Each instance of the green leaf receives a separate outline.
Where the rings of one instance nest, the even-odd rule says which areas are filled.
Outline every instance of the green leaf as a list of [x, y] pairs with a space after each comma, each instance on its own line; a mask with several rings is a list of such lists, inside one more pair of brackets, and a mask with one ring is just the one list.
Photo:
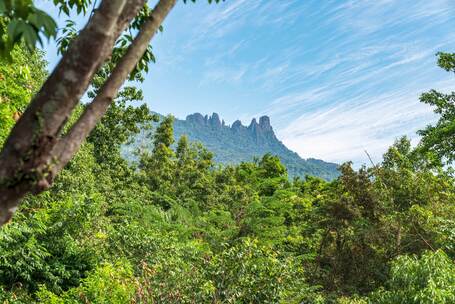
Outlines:
[[43, 43], [42, 42], [38, 35], [37, 31], [31, 26], [25, 23], [21, 23], [20, 25], [20, 29], [22, 33], [22, 36], [26, 45], [30, 50], [34, 49], [37, 42], [37, 40], [41, 44]]

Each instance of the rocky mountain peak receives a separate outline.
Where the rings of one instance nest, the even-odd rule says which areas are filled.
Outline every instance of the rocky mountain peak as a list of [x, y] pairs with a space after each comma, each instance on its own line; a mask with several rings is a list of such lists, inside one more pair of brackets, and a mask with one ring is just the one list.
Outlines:
[[232, 124], [231, 129], [235, 131], [239, 131], [240, 129], [244, 128], [244, 127], [241, 122], [240, 120], [237, 120]]
[[[253, 136], [258, 137], [274, 137], [273, 129], [271, 125], [270, 118], [267, 116], [261, 116], [258, 123], [257, 118], [253, 118], [251, 122], [248, 127], [243, 125], [240, 120], [236, 120], [230, 127], [231, 130], [235, 132], [239, 132], [243, 130], [249, 130]], [[215, 129], [229, 128], [216, 112], [211, 115], [212, 116], [207, 115], [203, 116], [203, 115], [199, 113], [195, 113], [187, 116], [186, 121], [196, 125], [203, 126], [208, 126]]]
[[212, 127], [216, 129], [221, 128], [222, 124], [219, 115], [217, 113], [213, 113], [208, 120], [208, 124]]
[[269, 131], [273, 130], [270, 122], [270, 118], [267, 116], [261, 116], [259, 119], [259, 127], [264, 130]]
[[217, 129], [221, 128], [225, 125], [224, 121], [225, 120], [221, 121], [220, 116], [216, 113], [214, 113], [210, 116], [207, 115], [203, 116], [202, 114], [198, 113], [193, 113], [195, 114], [191, 114], [186, 117], [186, 121], [196, 125], [203, 126], [209, 126], [213, 128], [213, 129]]
[[201, 125], [205, 125], [206, 123], [205, 117], [202, 114], [198, 113], [193, 113], [195, 114], [191, 114], [186, 117], [186, 121], [196, 124]]
[[256, 120], [256, 118], [253, 118], [249, 126], [248, 127], [248, 128], [253, 130], [257, 128], [259, 126]]

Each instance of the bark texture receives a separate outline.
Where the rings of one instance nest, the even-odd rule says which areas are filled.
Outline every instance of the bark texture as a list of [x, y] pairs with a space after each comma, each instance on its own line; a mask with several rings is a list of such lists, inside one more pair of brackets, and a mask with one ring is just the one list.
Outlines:
[[145, 51], [149, 42], [166, 16], [175, 4], [176, 0], [160, 0], [149, 18], [145, 23], [125, 55], [120, 61], [96, 97], [66, 136], [61, 137], [61, 132], [69, 117], [100, 67], [110, 56], [115, 42], [144, 5], [145, 0], [104, 0], [70, 47], [12, 130], [0, 155], [0, 225], [6, 223], [13, 215], [23, 197], [29, 193], [37, 194], [49, 188], [54, 178], [75, 154], [84, 140], [105, 112], [120, 88]]

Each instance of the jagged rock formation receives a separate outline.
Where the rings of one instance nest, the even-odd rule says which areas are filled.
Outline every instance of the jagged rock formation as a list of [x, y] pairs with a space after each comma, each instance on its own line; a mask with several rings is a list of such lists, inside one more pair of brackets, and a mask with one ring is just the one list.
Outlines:
[[175, 138], [177, 139], [186, 134], [191, 141], [196, 141], [200, 142], [215, 154], [215, 161], [227, 164], [239, 163], [243, 161], [250, 161], [255, 157], [260, 157], [266, 153], [271, 153], [280, 157], [281, 161], [285, 164], [291, 177], [310, 175], [317, 176], [325, 179], [330, 180], [338, 176], [337, 165], [332, 163], [328, 163], [321, 160], [313, 159], [303, 159], [296, 153], [288, 149], [276, 136], [268, 116], [263, 116], [259, 118], [259, 122], [254, 118], [249, 125], [245, 126], [238, 120], [234, 122], [231, 126], [227, 125], [222, 121], [217, 113], [213, 113], [211, 116], [195, 113], [187, 116], [185, 120], [175, 120], [174, 127]]

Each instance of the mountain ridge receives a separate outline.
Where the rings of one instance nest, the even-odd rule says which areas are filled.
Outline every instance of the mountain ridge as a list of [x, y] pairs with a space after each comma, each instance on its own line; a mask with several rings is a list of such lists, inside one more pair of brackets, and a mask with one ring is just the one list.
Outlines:
[[[188, 136], [189, 140], [195, 142], [200, 142], [215, 155], [215, 161], [225, 164], [235, 164], [245, 161], [251, 161], [256, 157], [260, 157], [266, 153], [270, 153], [278, 156], [287, 168], [290, 177], [310, 175], [320, 177], [327, 180], [331, 180], [335, 178], [339, 175], [336, 164], [313, 158], [303, 159], [295, 152], [287, 148], [276, 136], [269, 117], [264, 115], [257, 119], [253, 118], [248, 126], [243, 125], [240, 120], [236, 120], [230, 125], [226, 124], [216, 112], [211, 115], [203, 115], [200, 113], [194, 113], [186, 116], [184, 120], [176, 118], [174, 122], [174, 135], [177, 140], [184, 135]], [[139, 147], [138, 140], [144, 142], [139, 137], [134, 145]], [[145, 141], [145, 146], [152, 144]], [[155, 113], [161, 117], [160, 113]]]

